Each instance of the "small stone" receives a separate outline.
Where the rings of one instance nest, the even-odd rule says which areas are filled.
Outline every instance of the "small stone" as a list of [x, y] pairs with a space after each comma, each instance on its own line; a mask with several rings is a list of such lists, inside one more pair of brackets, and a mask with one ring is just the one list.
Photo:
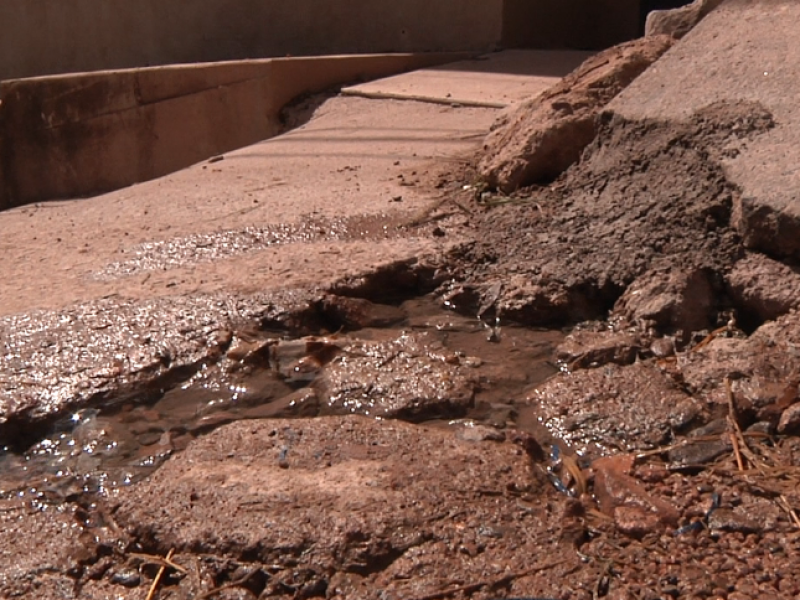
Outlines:
[[709, 529], [733, 532], [748, 533], [756, 533], [762, 531], [763, 528], [757, 523], [744, 514], [725, 508], [718, 508], [709, 515], [708, 522]]
[[651, 532], [658, 525], [676, 526], [680, 515], [677, 508], [668, 502], [649, 493], [632, 477], [628, 474], [632, 468], [633, 456], [613, 456], [599, 459], [593, 463], [592, 467], [595, 472], [595, 491], [600, 509], [604, 513], [614, 518], [620, 531], [636, 536]]
[[658, 358], [663, 358], [671, 356], [675, 354], [675, 344], [673, 339], [668, 337], [654, 339], [651, 344], [650, 349], [654, 356]]
[[682, 335], [684, 343], [689, 333], [707, 328], [710, 324], [716, 297], [709, 274], [702, 269], [686, 270], [675, 270], [655, 269], [637, 278], [627, 289], [615, 305], [614, 312], [630, 323], [653, 326], [657, 331], [674, 333]]
[[640, 349], [639, 339], [630, 334], [609, 332], [576, 331], [568, 335], [556, 351], [556, 358], [560, 361], [569, 365], [570, 369], [598, 367], [608, 363], [614, 363], [623, 365], [634, 363]]
[[759, 253], [750, 253], [737, 263], [726, 277], [726, 287], [736, 307], [754, 316], [763, 321], [776, 319], [798, 305], [800, 301], [797, 290], [800, 285], [800, 275], [789, 266]]
[[121, 585], [125, 587], [132, 588], [139, 586], [141, 582], [141, 577], [137, 570], [133, 569], [122, 569], [115, 572], [110, 579], [111, 583]]
[[800, 429], [800, 403], [796, 403], [782, 412], [777, 428], [778, 433], [783, 434], [795, 431]]
[[753, 433], [767, 435], [774, 435], [774, 424], [767, 421], [759, 421], [749, 426], [746, 431], [749, 433]]
[[661, 521], [658, 514], [646, 510], [640, 507], [634, 506], [621, 506], [614, 509], [613, 515], [615, 524], [618, 530], [622, 533], [633, 537], [640, 538], [657, 530], [661, 525]]
[[707, 464], [719, 457], [731, 451], [732, 447], [730, 440], [726, 437], [712, 440], [689, 441], [687, 444], [672, 448], [668, 453], [668, 457], [671, 463], [681, 466], [697, 466]]
[[649, 483], [658, 483], [664, 481], [671, 474], [670, 471], [663, 467], [651, 464], [646, 464], [636, 469], [635, 475], [637, 479]]
[[503, 442], [506, 438], [504, 433], [493, 427], [469, 423], [466, 423], [456, 430], [456, 437], [465, 441], [475, 442], [490, 441]]

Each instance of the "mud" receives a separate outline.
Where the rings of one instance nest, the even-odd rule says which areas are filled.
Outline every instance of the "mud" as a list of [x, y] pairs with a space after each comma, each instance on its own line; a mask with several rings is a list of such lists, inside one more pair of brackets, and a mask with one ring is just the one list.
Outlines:
[[[344, 323], [343, 329], [298, 337], [268, 329], [210, 326], [222, 315], [205, 312], [207, 342], [194, 354], [190, 339], [158, 363], [160, 375], [141, 369], [128, 371], [129, 363], [118, 364], [119, 378], [104, 381], [108, 392], [81, 399], [73, 397], [70, 405], [50, 404], [54, 414], [7, 411], [6, 450], [0, 457], [0, 497], [29, 497], [36, 505], [45, 506], [83, 493], [104, 495], [143, 479], [195, 438], [225, 424], [244, 419], [311, 417], [325, 415], [359, 414], [376, 418], [448, 423], [450, 419], [461, 419], [448, 426], [473, 428], [474, 419], [500, 429], [515, 424], [516, 403], [528, 387], [544, 381], [557, 370], [551, 359], [554, 345], [563, 337], [560, 331], [535, 331], [513, 326], [499, 328], [442, 309], [432, 298], [412, 299], [396, 306], [375, 304], [366, 300], [328, 295], [318, 301], [321, 314], [328, 310], [329, 324]], [[102, 375], [77, 371], [75, 387]], [[10, 428], [23, 425], [24, 433], [13, 439]], [[303, 304], [294, 304], [295, 317], [303, 316]], [[31, 445], [37, 429], [48, 433]]]
[[[607, 112], [602, 118], [598, 136], [577, 164], [551, 187], [511, 197], [474, 219], [475, 242], [458, 250], [453, 257], [461, 269], [460, 282], [448, 294], [450, 302], [472, 312], [487, 306], [511, 320], [534, 325], [574, 322], [606, 316], [628, 286], [649, 271], [708, 271], [717, 301], [705, 319], [708, 327], [716, 324], [715, 315], [728, 308], [723, 297], [721, 274], [742, 256], [741, 243], [729, 221], [737, 188], [726, 179], [719, 157], [737, 152], [743, 143], [773, 126], [769, 112], [758, 104], [711, 105], [686, 122], [630, 122]], [[676, 326], [668, 323], [658, 331], [670, 333]]]

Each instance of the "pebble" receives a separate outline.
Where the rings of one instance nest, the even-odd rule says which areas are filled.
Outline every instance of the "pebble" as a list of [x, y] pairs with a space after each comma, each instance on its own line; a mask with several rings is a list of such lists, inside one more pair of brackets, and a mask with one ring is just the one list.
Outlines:
[[719, 508], [709, 515], [708, 521], [708, 525], [711, 530], [717, 530], [748, 533], [754, 533], [759, 532], [763, 529], [759, 524], [752, 520], [744, 514], [725, 508]]
[[504, 433], [493, 427], [483, 425], [471, 424], [466, 424], [456, 430], [456, 437], [465, 441], [475, 442], [488, 441], [492, 441], [501, 442], [505, 441], [506, 437]]
[[131, 588], [139, 586], [141, 582], [141, 577], [137, 570], [131, 569], [122, 569], [115, 572], [111, 577], [111, 583], [117, 584]]
[[777, 428], [778, 433], [783, 434], [800, 429], [800, 403], [795, 403], [784, 411], [781, 416]]

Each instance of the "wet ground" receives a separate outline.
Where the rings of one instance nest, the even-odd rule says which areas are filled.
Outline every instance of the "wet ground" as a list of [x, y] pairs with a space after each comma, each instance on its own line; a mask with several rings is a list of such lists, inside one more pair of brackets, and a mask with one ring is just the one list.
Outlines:
[[215, 358], [157, 388], [104, 397], [87, 407], [61, 414], [42, 428], [48, 433], [30, 446], [21, 440], [0, 455], [0, 497], [30, 498], [37, 504], [57, 503], [84, 492], [105, 495], [147, 477], [171, 455], [182, 450], [194, 439], [224, 424], [243, 419], [287, 418], [356, 413], [379, 418], [397, 418], [446, 427], [469, 427], [481, 422], [501, 429], [515, 424], [520, 412], [529, 411], [528, 405], [518, 406], [519, 399], [558, 370], [553, 358], [555, 345], [563, 339], [563, 332], [504, 326], [448, 311], [428, 296], [392, 306], [344, 298], [337, 299], [338, 310], [357, 310], [365, 327], [352, 331], [324, 332], [298, 337], [267, 330], [226, 330], [219, 333], [221, 348]]
[[[460, 163], [441, 161], [411, 187], [441, 194], [428, 208], [356, 223], [331, 244], [352, 244], [352, 234], [380, 241], [363, 252], [386, 252], [332, 281], [330, 277], [253, 290], [163, 293], [148, 299], [112, 296], [3, 318], [0, 431], [5, 451], [0, 462], [0, 596], [40, 598], [266, 598], [486, 599], [796, 598], [800, 592], [800, 351], [800, 277], [795, 263], [745, 248], [735, 222], [742, 191], [727, 178], [724, 161], [780, 124], [757, 102], [715, 103], [681, 120], [632, 120], [608, 113], [601, 117], [598, 136], [577, 163], [551, 184], [504, 196], [491, 193]], [[296, 265], [325, 225], [252, 229], [232, 226], [168, 241], [132, 242], [118, 262], [95, 260], [85, 271], [118, 280], [168, 274], [188, 262], [200, 269], [239, 257], [241, 240], [258, 247], [243, 265], [268, 264], [270, 244], [288, 232]]]

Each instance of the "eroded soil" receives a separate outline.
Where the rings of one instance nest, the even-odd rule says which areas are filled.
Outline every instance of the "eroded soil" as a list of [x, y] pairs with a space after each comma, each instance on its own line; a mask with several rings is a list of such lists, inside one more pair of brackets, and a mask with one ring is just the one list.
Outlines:
[[[40, 598], [145, 598], [153, 581], [159, 598], [795, 598], [800, 593], [800, 316], [791, 301], [794, 267], [744, 250], [734, 224], [738, 189], [727, 180], [720, 160], [774, 125], [768, 110], [756, 104], [709, 105], [685, 122], [634, 122], [603, 115], [599, 135], [580, 160], [550, 187], [525, 190], [512, 197], [485, 195], [463, 173], [441, 173], [450, 201], [436, 206], [458, 215], [437, 221], [435, 211], [402, 226], [466, 238], [457, 248], [346, 277], [333, 286], [251, 295], [173, 296], [148, 303], [109, 300], [3, 321], [5, 352], [4, 472], [18, 479], [0, 505], [0, 594]], [[122, 458], [163, 460], [143, 481], [84, 479], [115, 452], [112, 417], [126, 426], [136, 449]], [[35, 462], [54, 445], [76, 477], [51, 489], [53, 463]], [[437, 302], [458, 314], [437, 311], [414, 298], [432, 291]], [[26, 463], [49, 465], [26, 481]]]

